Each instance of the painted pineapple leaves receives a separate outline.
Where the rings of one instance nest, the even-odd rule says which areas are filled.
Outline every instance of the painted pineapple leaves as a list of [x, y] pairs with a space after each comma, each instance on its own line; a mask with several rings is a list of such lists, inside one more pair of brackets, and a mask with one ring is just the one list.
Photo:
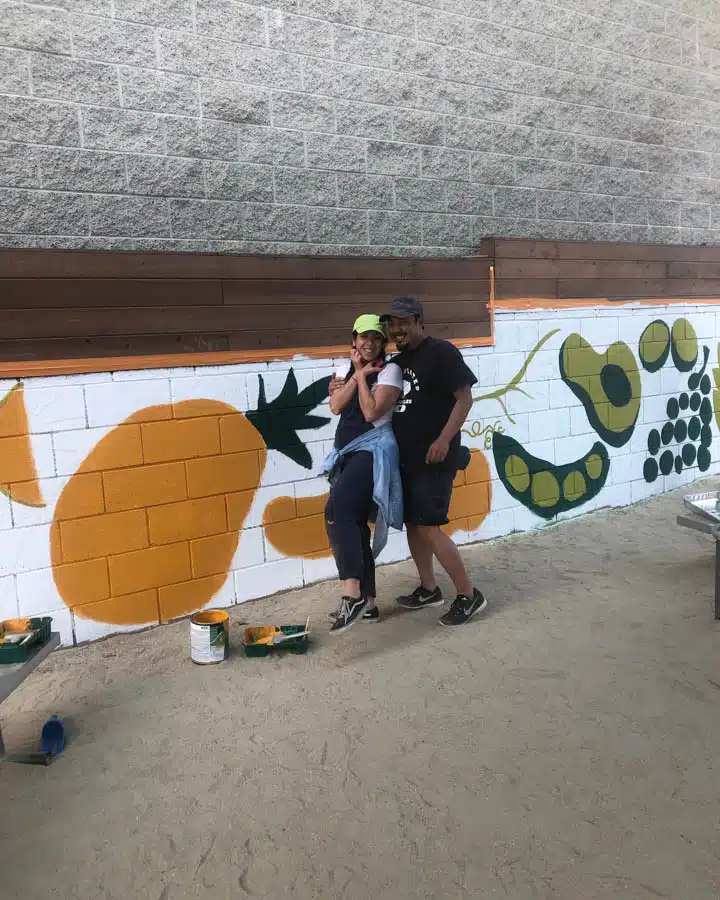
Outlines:
[[280, 394], [268, 404], [263, 376], [259, 375], [259, 392], [257, 409], [246, 413], [247, 418], [261, 434], [268, 449], [278, 450], [292, 460], [307, 469], [312, 468], [312, 458], [305, 444], [298, 435], [297, 431], [311, 429], [319, 429], [330, 421], [329, 417], [309, 414], [327, 395], [330, 376], [319, 379], [299, 392], [294, 370], [290, 369]]

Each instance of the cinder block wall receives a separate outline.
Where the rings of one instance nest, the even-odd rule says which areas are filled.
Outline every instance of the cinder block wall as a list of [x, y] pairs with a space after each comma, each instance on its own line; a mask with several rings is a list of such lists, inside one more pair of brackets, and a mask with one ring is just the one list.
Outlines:
[[558, 239], [720, 243], [720, 4], [715, 0], [554, 0], [551, 5], [522, 0], [269, 0], [267, 4], [229, 0], [48, 0], [44, 2], [0, 2], [0, 245], [321, 253], [463, 254], [487, 234]]

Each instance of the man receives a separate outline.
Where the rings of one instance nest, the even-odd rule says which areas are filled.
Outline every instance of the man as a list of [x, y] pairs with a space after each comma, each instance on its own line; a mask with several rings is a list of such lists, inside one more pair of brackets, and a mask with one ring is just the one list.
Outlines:
[[393, 360], [403, 372], [403, 392], [396, 405], [392, 421], [399, 449], [405, 521], [409, 546], [421, 583], [410, 595], [398, 597], [397, 602], [406, 609], [415, 609], [443, 605], [443, 597], [434, 577], [433, 556], [437, 559], [453, 581], [457, 595], [450, 609], [439, 621], [446, 626], [461, 625], [488, 606], [481, 592], [472, 586], [456, 545], [440, 526], [447, 524], [453, 482], [457, 471], [467, 465], [467, 450], [464, 459], [459, 434], [472, 406], [471, 387], [477, 380], [457, 348], [449, 342], [425, 335], [422, 304], [414, 297], [396, 297], [380, 320], [388, 325], [389, 336], [395, 343], [399, 352]]

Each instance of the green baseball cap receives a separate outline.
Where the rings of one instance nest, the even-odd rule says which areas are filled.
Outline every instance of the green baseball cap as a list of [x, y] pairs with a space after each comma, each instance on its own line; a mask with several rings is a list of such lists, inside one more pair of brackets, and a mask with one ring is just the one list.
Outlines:
[[362, 314], [355, 321], [352, 329], [354, 334], [374, 331], [386, 338], [386, 331], [385, 326], [377, 315], [373, 314]]

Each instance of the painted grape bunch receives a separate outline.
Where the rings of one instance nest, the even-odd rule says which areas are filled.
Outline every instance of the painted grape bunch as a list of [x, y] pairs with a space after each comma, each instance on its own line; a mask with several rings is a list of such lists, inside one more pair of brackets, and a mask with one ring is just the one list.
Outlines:
[[[673, 470], [679, 475], [684, 468], [696, 465], [701, 472], [708, 471], [711, 461], [710, 447], [712, 440], [711, 421], [714, 414], [710, 397], [711, 379], [706, 372], [709, 356], [709, 347], [703, 347], [704, 358], [701, 370], [690, 373], [687, 384], [688, 390], [668, 399], [666, 409], [667, 419], [661, 429], [654, 428], [648, 433], [647, 446], [649, 455], [644, 464], [643, 471], [646, 482], [654, 482], [659, 475], [668, 476]], [[663, 366], [671, 353], [674, 366], [680, 371], [688, 372], [695, 366], [698, 354], [698, 343], [694, 330], [687, 320], [680, 319], [675, 322], [671, 331], [660, 319], [647, 327], [640, 340], [640, 355], [643, 366], [651, 373]]]

